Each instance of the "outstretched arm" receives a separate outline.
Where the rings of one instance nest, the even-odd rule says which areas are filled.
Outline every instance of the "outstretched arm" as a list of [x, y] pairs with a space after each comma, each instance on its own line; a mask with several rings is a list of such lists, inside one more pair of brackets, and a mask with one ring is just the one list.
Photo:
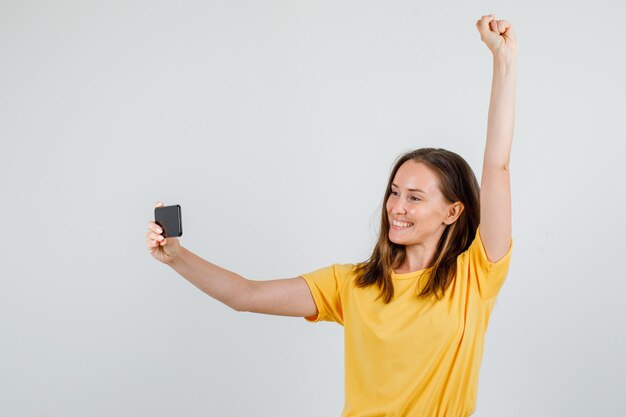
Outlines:
[[511, 201], [509, 163], [515, 118], [515, 91], [517, 50], [516, 37], [509, 22], [495, 19], [495, 15], [484, 16], [475, 23], [482, 40], [489, 47], [493, 56], [493, 78], [488, 118], [487, 137], [484, 155], [480, 197], [481, 211], [480, 222], [482, 242], [489, 259], [494, 262], [502, 258], [508, 251], [511, 241]]

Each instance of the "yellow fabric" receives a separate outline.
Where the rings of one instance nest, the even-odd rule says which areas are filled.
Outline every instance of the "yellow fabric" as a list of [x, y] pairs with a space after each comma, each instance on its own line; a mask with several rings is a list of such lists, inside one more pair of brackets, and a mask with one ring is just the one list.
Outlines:
[[471, 246], [457, 258], [457, 273], [441, 301], [433, 297], [429, 300], [417, 299], [415, 293], [423, 288], [430, 269], [401, 274], [392, 274], [395, 294], [391, 303], [385, 305], [381, 300], [374, 301], [379, 294], [379, 287], [356, 288], [352, 282], [355, 276], [352, 272], [354, 264], [335, 264], [301, 276], [306, 280], [315, 301], [319, 315], [304, 318], [309, 322], [334, 321], [344, 326], [345, 372], [345, 401], [342, 417], [467, 417], [475, 410], [479, 372], [488, 322], [497, 295], [507, 276], [513, 241], [506, 255], [496, 262], [489, 262], [480, 237], [480, 226]]

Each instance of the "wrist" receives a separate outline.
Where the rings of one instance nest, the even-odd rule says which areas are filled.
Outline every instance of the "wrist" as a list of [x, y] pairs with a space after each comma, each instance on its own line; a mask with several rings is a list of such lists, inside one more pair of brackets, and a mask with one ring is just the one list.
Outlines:
[[173, 256], [168, 257], [168, 258], [165, 263], [169, 266], [173, 268], [174, 268], [184, 262], [183, 256], [185, 251], [186, 253], [186, 249], [182, 246], [181, 245], [177, 253]]
[[509, 54], [505, 55], [494, 55], [493, 60], [493, 71], [494, 77], [508, 77], [512, 76], [515, 77], [517, 64], [516, 54]]
[[515, 64], [517, 59], [517, 49], [502, 51], [498, 51], [493, 54], [493, 61], [495, 65], [508, 65]]

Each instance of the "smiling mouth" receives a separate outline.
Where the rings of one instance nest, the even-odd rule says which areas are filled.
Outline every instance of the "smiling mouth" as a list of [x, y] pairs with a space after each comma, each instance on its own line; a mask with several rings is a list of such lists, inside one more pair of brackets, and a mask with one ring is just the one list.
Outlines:
[[407, 229], [413, 226], [414, 225], [413, 223], [401, 222], [394, 220], [393, 220], [391, 225], [394, 230], [400, 230]]

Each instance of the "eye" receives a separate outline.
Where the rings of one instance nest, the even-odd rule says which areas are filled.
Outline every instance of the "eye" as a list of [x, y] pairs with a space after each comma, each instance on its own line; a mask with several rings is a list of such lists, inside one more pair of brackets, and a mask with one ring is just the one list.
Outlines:
[[[412, 196], [411, 195], [410, 200], [415, 201], [422, 201], [422, 199], [416, 196]], [[391, 190], [390, 194], [396, 196], [400, 194], [396, 191]]]

